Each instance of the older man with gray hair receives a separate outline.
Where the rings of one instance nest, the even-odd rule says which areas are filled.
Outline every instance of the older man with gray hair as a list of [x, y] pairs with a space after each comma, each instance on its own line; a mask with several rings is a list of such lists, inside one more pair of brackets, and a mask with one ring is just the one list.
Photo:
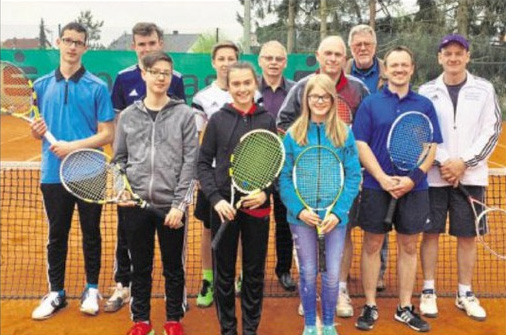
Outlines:
[[[383, 61], [376, 56], [377, 41], [375, 32], [369, 25], [361, 24], [353, 27], [349, 33], [348, 42], [351, 51], [352, 57], [347, 63], [345, 72], [361, 80], [368, 88], [371, 94], [376, 92], [382, 87], [386, 80], [384, 69]], [[347, 290], [347, 281], [351, 267], [353, 252], [353, 246], [351, 236], [352, 229], [358, 225], [358, 221], [354, 220], [349, 224], [346, 236], [340, 275], [339, 281], [340, 291], [340, 297], [336, 312], [338, 317], [353, 317], [353, 308]], [[377, 284], [377, 290], [381, 291], [385, 289], [385, 285], [383, 279], [386, 269], [388, 254], [388, 235], [386, 235], [381, 253], [381, 266], [380, 273]], [[356, 217], [356, 213], [351, 213], [350, 218]]]

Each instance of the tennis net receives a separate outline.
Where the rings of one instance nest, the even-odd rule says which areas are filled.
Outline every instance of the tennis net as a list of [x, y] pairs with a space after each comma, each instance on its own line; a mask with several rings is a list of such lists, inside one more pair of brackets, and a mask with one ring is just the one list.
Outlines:
[[[1, 206], [0, 210], [1, 242], [1, 299], [39, 298], [47, 292], [46, 257], [47, 227], [39, 185], [40, 171], [40, 163], [1, 162]], [[478, 258], [472, 287], [478, 296], [506, 297], [506, 262], [499, 260], [478, 246]], [[109, 294], [108, 288], [114, 286], [113, 275], [117, 217], [115, 205], [105, 205], [101, 224], [102, 240], [102, 265], [99, 285], [105, 296]], [[76, 211], [70, 234], [66, 269], [65, 286], [68, 296], [76, 298], [80, 295], [85, 284], [85, 276], [81, 234]], [[456, 240], [444, 234], [440, 240], [437, 286], [439, 295], [453, 295], [457, 285]], [[201, 223], [190, 215], [186, 268], [186, 278], [187, 292], [190, 297], [197, 295], [201, 282], [201, 270], [200, 247]], [[275, 272], [275, 222], [271, 220], [265, 284], [265, 296], [293, 296], [297, 294], [284, 291], [278, 282]], [[488, 205], [506, 208], [506, 169], [492, 169], [487, 196]], [[363, 295], [360, 277], [360, 251], [362, 243], [362, 234], [360, 229], [353, 229], [354, 253], [349, 285], [350, 295]], [[397, 278], [395, 234], [389, 234], [389, 254], [385, 278], [386, 290], [378, 294], [385, 296], [397, 295]], [[153, 277], [153, 288], [152, 293], [154, 297], [164, 297], [163, 277], [161, 271], [160, 253], [156, 250]], [[422, 281], [421, 270], [419, 265], [415, 292], [420, 292]], [[295, 263], [292, 269], [293, 276], [298, 279]]]

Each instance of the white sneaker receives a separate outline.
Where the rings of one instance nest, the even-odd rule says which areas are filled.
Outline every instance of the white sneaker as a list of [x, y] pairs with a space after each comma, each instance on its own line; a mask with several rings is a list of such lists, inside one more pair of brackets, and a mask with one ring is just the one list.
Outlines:
[[438, 316], [437, 297], [433, 289], [427, 289], [422, 291], [422, 294], [420, 300], [420, 304], [419, 308], [422, 315], [431, 318], [435, 318]]
[[64, 295], [62, 296], [57, 292], [51, 292], [43, 297], [39, 305], [32, 313], [32, 319], [37, 320], [44, 320], [52, 316], [61, 309], [65, 308], [68, 304]]
[[343, 318], [347, 318], [352, 317], [354, 313], [352, 303], [352, 301], [346, 289], [339, 291], [338, 302], [336, 308], [336, 315], [339, 317]]
[[473, 292], [467, 291], [465, 296], [461, 297], [457, 291], [457, 294], [455, 304], [458, 308], [465, 311], [467, 315], [473, 319], [480, 321], [484, 321], [486, 318], [486, 311], [480, 306], [480, 302], [475, 296]]
[[117, 283], [117, 284], [112, 295], [104, 305], [104, 312], [115, 312], [119, 310], [122, 306], [130, 301], [130, 291], [129, 287], [123, 287], [122, 283]]
[[81, 304], [80, 311], [86, 314], [93, 315], [93, 316], [97, 315], [99, 311], [99, 307], [98, 300], [102, 298], [98, 291], [98, 289], [94, 288], [87, 288], [83, 293], [81, 299]]
[[300, 316], [304, 316], [304, 311], [302, 303], [300, 301], [300, 303], [298, 307], [298, 313]]

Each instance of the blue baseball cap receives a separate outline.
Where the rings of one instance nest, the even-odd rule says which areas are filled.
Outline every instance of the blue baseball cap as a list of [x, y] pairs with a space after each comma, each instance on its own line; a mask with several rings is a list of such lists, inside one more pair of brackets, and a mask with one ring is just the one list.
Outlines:
[[469, 43], [466, 38], [461, 35], [457, 34], [449, 34], [442, 38], [438, 48], [438, 52], [442, 50], [441, 49], [445, 47], [451, 43], [458, 43], [468, 51], [469, 51]]

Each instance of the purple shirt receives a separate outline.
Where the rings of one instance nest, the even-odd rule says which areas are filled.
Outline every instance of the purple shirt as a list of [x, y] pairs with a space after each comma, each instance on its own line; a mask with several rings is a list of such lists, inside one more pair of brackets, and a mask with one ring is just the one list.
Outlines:
[[276, 118], [282, 104], [284, 100], [288, 93], [290, 87], [288, 87], [285, 78], [282, 78], [280, 85], [273, 91], [271, 87], [266, 83], [263, 76], [261, 82], [260, 92], [262, 96], [263, 107]]

